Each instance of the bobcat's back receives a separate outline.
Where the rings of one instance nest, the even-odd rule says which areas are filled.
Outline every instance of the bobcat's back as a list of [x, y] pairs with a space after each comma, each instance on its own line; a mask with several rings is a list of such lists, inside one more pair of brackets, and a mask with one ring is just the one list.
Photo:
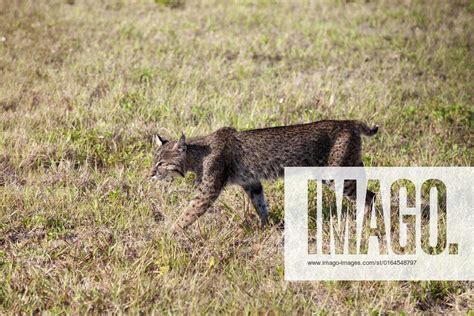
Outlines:
[[239, 183], [244, 183], [254, 180], [275, 178], [283, 175], [284, 167], [299, 166], [358, 166], [362, 164], [360, 155], [361, 147], [361, 134], [372, 136], [377, 132], [377, 126], [371, 129], [361, 122], [355, 121], [321, 121], [307, 124], [258, 129], [239, 132], [233, 131], [225, 134], [225, 138], [219, 140], [225, 147], [226, 163], [229, 169], [229, 181]]

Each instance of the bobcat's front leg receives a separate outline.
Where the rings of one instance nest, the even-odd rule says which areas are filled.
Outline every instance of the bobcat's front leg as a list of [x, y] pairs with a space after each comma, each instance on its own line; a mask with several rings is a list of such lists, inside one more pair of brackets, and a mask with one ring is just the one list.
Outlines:
[[172, 231], [174, 233], [178, 231], [186, 228], [196, 221], [197, 218], [204, 214], [217, 198], [220, 194], [223, 187], [223, 182], [219, 179], [213, 179], [205, 178], [200, 184], [198, 188], [198, 193], [196, 197], [192, 199], [190, 203], [186, 209], [181, 215], [178, 219], [173, 226]]

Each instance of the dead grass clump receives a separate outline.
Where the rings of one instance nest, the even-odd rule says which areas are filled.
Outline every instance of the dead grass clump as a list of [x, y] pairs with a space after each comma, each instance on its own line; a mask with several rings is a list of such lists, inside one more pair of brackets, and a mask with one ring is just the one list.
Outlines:
[[16, 101], [1, 101], [0, 104], [0, 109], [2, 109], [4, 111], [14, 111], [16, 110], [18, 106], [18, 102]]
[[10, 156], [8, 154], [4, 154], [0, 156], [0, 186], [5, 186], [8, 184], [24, 184], [24, 179], [21, 178], [21, 171], [11, 160]]
[[77, 164], [76, 160], [76, 156], [75, 151], [67, 147], [66, 150], [61, 150], [58, 146], [50, 144], [40, 144], [42, 145], [33, 146], [26, 158], [21, 161], [18, 168], [25, 170], [35, 170], [41, 168], [48, 169], [52, 167], [57, 167], [64, 160], [69, 161], [73, 163], [73, 165]]

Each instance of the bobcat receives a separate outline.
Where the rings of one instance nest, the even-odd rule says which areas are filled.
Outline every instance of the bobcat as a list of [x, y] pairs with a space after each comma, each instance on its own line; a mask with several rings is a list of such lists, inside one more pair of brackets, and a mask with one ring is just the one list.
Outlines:
[[[161, 180], [171, 176], [184, 176], [189, 171], [195, 173], [198, 193], [173, 226], [173, 232], [186, 228], [205, 212], [217, 198], [226, 185], [233, 184], [241, 186], [249, 197], [259, 216], [262, 227], [268, 223], [268, 208], [260, 180], [282, 177], [285, 166], [363, 166], [361, 159], [361, 134], [371, 136], [377, 132], [378, 126], [370, 128], [365, 124], [357, 121], [324, 120], [312, 123], [241, 131], [228, 127], [222, 128], [206, 136], [186, 140], [184, 133], [178, 141], [169, 141], [157, 135], [154, 138], [155, 145], [154, 160], [151, 172], [151, 179]], [[344, 190], [346, 197], [354, 202], [355, 196], [355, 184]], [[376, 194], [367, 190], [366, 203], [371, 203]]]

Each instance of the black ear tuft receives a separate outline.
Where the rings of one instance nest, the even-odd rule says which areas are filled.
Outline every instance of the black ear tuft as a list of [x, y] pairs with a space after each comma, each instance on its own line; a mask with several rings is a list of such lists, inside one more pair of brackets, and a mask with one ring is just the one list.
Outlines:
[[186, 139], [184, 133], [181, 133], [181, 136], [176, 145], [178, 150], [182, 152], [187, 150], [186, 142]]

